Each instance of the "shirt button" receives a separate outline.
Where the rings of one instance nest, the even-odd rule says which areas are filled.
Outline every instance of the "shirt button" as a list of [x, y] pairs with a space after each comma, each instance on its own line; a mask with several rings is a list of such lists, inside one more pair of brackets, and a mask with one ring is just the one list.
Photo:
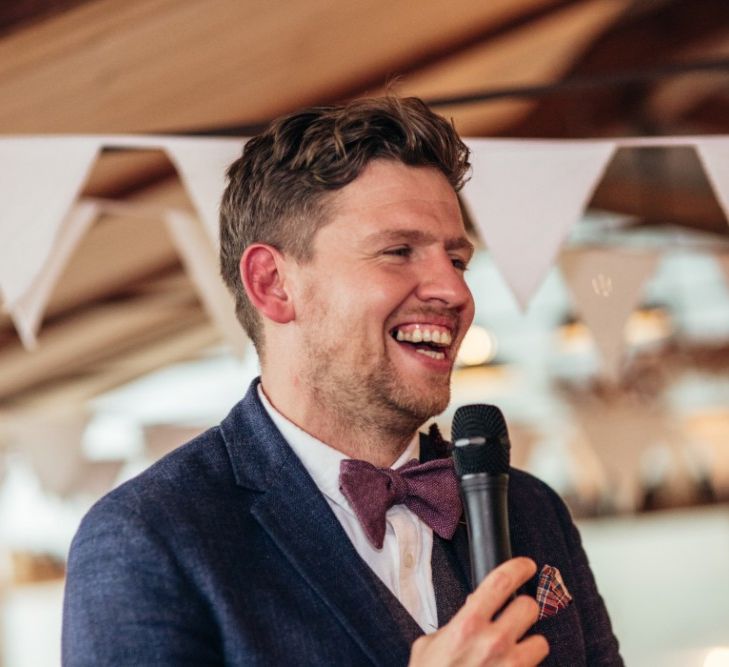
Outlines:
[[412, 554], [411, 553], [407, 553], [404, 558], [404, 566], [409, 569], [413, 567], [414, 563], [414, 559]]

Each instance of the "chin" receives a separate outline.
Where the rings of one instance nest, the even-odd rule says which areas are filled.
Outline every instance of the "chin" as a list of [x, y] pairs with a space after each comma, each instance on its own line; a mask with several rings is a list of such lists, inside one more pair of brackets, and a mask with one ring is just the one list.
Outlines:
[[418, 421], [418, 425], [435, 416], [443, 412], [447, 407], [450, 401], [450, 389], [449, 386], [444, 389], [440, 388], [434, 391], [424, 393], [418, 393], [410, 391], [403, 391], [397, 398], [396, 403], [398, 408], [403, 412], [409, 415], [414, 421]]
[[380, 405], [384, 410], [377, 419], [381, 422], [387, 422], [393, 430], [412, 432], [430, 418], [443, 412], [450, 402], [450, 373], [423, 373], [421, 368], [414, 374], [411, 368], [396, 368], [392, 365], [386, 365], [369, 374], [368, 381], [363, 384], [370, 388], [369, 399], [373, 405]]

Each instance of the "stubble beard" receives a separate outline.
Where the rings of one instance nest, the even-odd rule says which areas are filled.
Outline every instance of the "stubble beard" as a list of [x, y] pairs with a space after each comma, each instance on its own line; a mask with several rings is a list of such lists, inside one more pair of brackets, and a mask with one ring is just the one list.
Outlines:
[[409, 438], [429, 418], [444, 411], [450, 400], [450, 374], [434, 375], [424, 388], [408, 386], [406, 379], [400, 377], [392, 361], [385, 354], [374, 364], [366, 354], [352, 355], [351, 342], [337, 340], [325, 347], [317, 336], [312, 335], [305, 349], [317, 350], [317, 358], [308, 360], [303, 376], [319, 405], [334, 418], [341, 428], [363, 432], [380, 432], [390, 437]]

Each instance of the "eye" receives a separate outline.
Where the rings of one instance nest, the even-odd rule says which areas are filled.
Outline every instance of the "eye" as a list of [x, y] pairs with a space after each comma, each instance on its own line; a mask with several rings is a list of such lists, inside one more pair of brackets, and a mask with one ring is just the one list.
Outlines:
[[398, 247], [386, 249], [383, 254], [392, 256], [401, 257], [407, 257], [411, 256], [412, 252], [412, 248], [409, 246], [396, 246]]
[[458, 270], [463, 271], [467, 271], [468, 267], [468, 261], [460, 257], [455, 256], [451, 258], [453, 266]]

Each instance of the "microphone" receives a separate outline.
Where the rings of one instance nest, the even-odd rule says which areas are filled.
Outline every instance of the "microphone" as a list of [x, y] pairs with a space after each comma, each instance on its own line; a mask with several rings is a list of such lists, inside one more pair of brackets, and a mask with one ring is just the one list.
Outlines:
[[507, 427], [501, 411], [494, 405], [474, 404], [460, 407], [455, 413], [452, 428], [454, 467], [459, 480], [466, 517], [471, 559], [471, 582], [474, 590], [491, 570], [511, 557], [507, 502], [510, 454], [510, 445]]

